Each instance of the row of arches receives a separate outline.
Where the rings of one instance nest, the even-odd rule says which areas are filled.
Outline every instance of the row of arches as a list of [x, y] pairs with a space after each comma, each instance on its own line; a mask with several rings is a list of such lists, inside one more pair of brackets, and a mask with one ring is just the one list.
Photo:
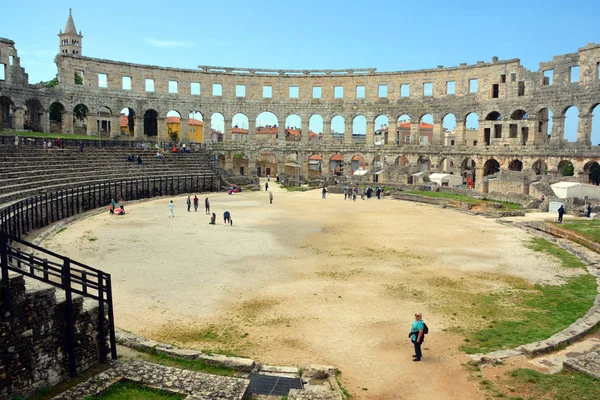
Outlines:
[[[568, 106], [561, 109], [559, 114], [555, 117], [549, 108], [543, 108], [535, 111], [531, 116], [529, 111], [522, 109], [510, 111], [508, 119], [498, 111], [488, 112], [482, 119], [475, 111], [465, 115], [445, 114], [438, 121], [429, 113], [413, 118], [406, 113], [399, 116], [379, 115], [372, 119], [362, 115], [345, 115], [323, 116], [319, 114], [312, 114], [305, 122], [299, 114], [288, 115], [285, 119], [281, 119], [273, 112], [265, 111], [252, 118], [242, 113], [235, 113], [231, 119], [231, 129], [236, 128], [233, 139], [240, 139], [255, 128], [261, 134], [261, 127], [273, 130], [283, 124], [286, 132], [286, 140], [297, 140], [302, 135], [308, 135], [310, 140], [319, 140], [326, 131], [325, 125], [329, 124], [331, 135], [335, 138], [350, 137], [350, 132], [353, 138], [364, 138], [369, 132], [379, 136], [379, 144], [406, 143], [408, 139], [399, 132], [402, 128], [411, 129], [406, 124], [411, 123], [424, 133], [425, 143], [430, 142], [429, 125], [440, 122], [444, 132], [461, 131], [488, 144], [512, 140], [524, 145], [535, 136], [542, 142], [548, 140], [553, 130], [553, 123], [557, 121], [563, 126], [558, 126], [557, 133], [564, 142], [576, 142], [584, 132], [591, 132], [589, 139], [592, 145], [600, 145], [600, 110], [597, 102], [591, 108], [584, 110], [582, 116], [577, 106]], [[92, 110], [83, 103], [72, 108], [74, 128], [79, 134], [88, 131], [87, 117], [92, 116], [99, 121], [95, 129], [99, 132], [111, 132], [111, 117], [127, 117], [127, 124], [120, 122], [120, 127], [127, 127], [126, 131], [132, 134], [136, 123], [136, 112], [133, 107], [125, 107], [116, 114], [107, 106], [101, 106]], [[58, 131], [64, 128], [63, 115], [66, 110], [63, 102], [53, 102], [46, 111], [38, 99], [27, 99], [23, 107], [23, 128], [42, 132], [45, 127], [44, 117], [48, 119], [51, 131]], [[143, 118], [143, 135], [154, 136], [159, 134], [157, 121], [160, 117], [182, 116], [178, 110], [172, 110], [162, 116], [154, 109], [150, 108], [140, 113]], [[6, 96], [0, 96], [0, 123], [3, 128], [12, 128], [12, 114], [16, 108], [12, 99]], [[210, 135], [212, 139], [225, 131], [225, 123], [226, 119], [222, 113], [216, 112], [210, 115], [211, 129], [217, 135]], [[191, 112], [189, 118], [202, 122], [204, 118], [201, 110]], [[484, 125], [480, 131], [480, 122]], [[308, 129], [307, 133], [302, 131]]]

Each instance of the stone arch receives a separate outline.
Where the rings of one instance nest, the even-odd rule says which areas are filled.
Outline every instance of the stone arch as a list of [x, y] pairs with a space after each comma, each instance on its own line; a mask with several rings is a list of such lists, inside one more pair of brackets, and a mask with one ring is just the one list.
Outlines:
[[353, 118], [352, 123], [352, 132], [353, 142], [364, 143], [366, 139], [367, 129], [367, 121], [365, 115], [358, 115]]
[[25, 103], [26, 108], [25, 115], [24, 128], [27, 129], [38, 132], [43, 132], [43, 125], [42, 123], [44, 114], [44, 110], [42, 105], [39, 100], [34, 98], [35, 99], [28, 99]]
[[518, 109], [511, 113], [511, 120], [528, 120], [529, 118], [529, 114], [525, 111], [521, 109]]
[[453, 173], [454, 165], [454, 158], [450, 156], [442, 156], [438, 161], [437, 165], [434, 167], [439, 171], [440, 171], [448, 173]]
[[211, 125], [210, 127], [210, 131], [205, 134], [210, 134], [211, 140], [214, 142], [223, 142], [224, 136], [224, 117], [222, 113], [218, 112], [211, 113], [210, 121]]
[[394, 165], [399, 166], [405, 166], [409, 164], [409, 161], [407, 157], [405, 156], [399, 156], [395, 159], [394, 164]]
[[563, 140], [567, 142], [576, 142], [578, 138], [579, 122], [579, 109], [575, 106], [567, 106], [563, 111], [562, 115], [564, 118]]
[[321, 154], [316, 153], [312, 153], [308, 158], [308, 176], [310, 177], [320, 175], [322, 174], [323, 162], [322, 164], [323, 159]]
[[84, 104], [81, 103], [76, 105], [73, 109], [73, 124], [74, 130], [73, 128], [75, 134], [83, 135], [87, 135], [88, 126], [88, 122], [89, 108]]
[[64, 105], [60, 102], [52, 102], [49, 107], [49, 120], [50, 124], [49, 128], [51, 133], [60, 133], [64, 132], [63, 126], [64, 120], [65, 109]]
[[389, 135], [395, 135], [395, 132], [390, 132], [389, 120], [387, 116], [382, 114], [377, 116], [374, 120], [374, 130], [375, 128], [374, 137], [374, 145], [382, 145], [387, 144], [395, 137]]
[[13, 110], [15, 105], [11, 98], [7, 96], [0, 96], [0, 128], [9, 129], [13, 127], [12, 118]]
[[[166, 125], [165, 132], [161, 133], [169, 140], [172, 140], [176, 143], [180, 141], [183, 137], [183, 133], [181, 130], [181, 113], [178, 111], [173, 109], [166, 112]], [[173, 139], [177, 136], [177, 140], [173, 140]]]
[[360, 170], [364, 170], [366, 167], [366, 163], [364, 157], [360, 154], [356, 155], [354, 155], [351, 160], [350, 172], [353, 173], [356, 171]]
[[512, 171], [522, 171], [523, 167], [523, 165], [522, 161], [518, 159], [513, 159], [509, 164], [509, 170]]
[[340, 115], [336, 115], [330, 120], [331, 126], [332, 141], [336, 143], [343, 143], [346, 128], [345, 125], [345, 118]]
[[143, 118], [144, 122], [143, 131], [146, 136], [150, 137], [154, 137], [158, 136], [158, 112], [153, 109], [149, 109], [144, 112]]
[[331, 175], [335, 175], [340, 176], [344, 174], [344, 159], [342, 155], [339, 153], [335, 153], [337, 154], [332, 155], [329, 160], [329, 170]]
[[126, 107], [120, 110], [120, 134], [126, 136], [133, 135], [135, 131], [136, 119], [136, 115], [134, 110], [130, 107]]
[[431, 170], [431, 162], [429, 158], [424, 156], [420, 156], [417, 162], [419, 166], [419, 170], [425, 172]]
[[287, 141], [297, 142], [301, 140], [302, 130], [302, 119], [299, 115], [295, 114], [291, 114], [286, 117], [285, 124], [285, 137]]
[[546, 140], [550, 137], [551, 133], [552, 125], [552, 111], [547, 108], [541, 108], [537, 113], [537, 134], [545, 136]]
[[241, 113], [236, 113], [232, 118], [232, 141], [245, 142], [248, 140], [248, 134], [249, 118], [245, 114]]
[[502, 121], [502, 115], [497, 111], [492, 111], [486, 115], [486, 121]]
[[557, 171], [559, 176], [567, 177], [570, 176], [574, 176], [574, 165], [571, 160], [562, 159], [559, 163], [557, 167]]
[[419, 121], [419, 145], [428, 145], [432, 144], [433, 140], [433, 136], [434, 120], [433, 115], [429, 113], [425, 113], [427, 114], [422, 115]]
[[96, 132], [99, 134], [107, 134], [111, 132], [111, 123], [112, 111], [109, 107], [105, 106], [99, 106], [97, 109], [97, 113]]
[[600, 163], [596, 160], [591, 160], [584, 165], [584, 175], [587, 175], [587, 181], [592, 184], [596, 185], [600, 185]]
[[322, 116], [318, 114], [314, 114], [310, 116], [308, 128], [309, 128], [309, 133], [308, 140], [311, 141], [315, 140], [316, 141], [320, 141], [323, 136], [323, 128], [324, 120]]
[[202, 143], [204, 140], [204, 127], [203, 116], [201, 112], [194, 110], [188, 114], [188, 138], [191, 143]]
[[237, 152], [239, 153], [234, 153], [233, 158], [233, 172], [242, 176], [247, 176], [249, 172], [249, 159], [246, 154], [242, 152]]
[[257, 115], [255, 123], [257, 139], [262, 142], [274, 142], [278, 138], [279, 128], [279, 123], [277, 115], [269, 111], [264, 111]]
[[532, 174], [539, 175], [546, 175], [548, 172], [548, 167], [545, 161], [541, 159], [538, 159], [533, 163], [531, 168], [532, 172]]
[[266, 177], [267, 175], [274, 176], [278, 175], [278, 167], [279, 161], [277, 157], [273, 152], [269, 151], [261, 151], [257, 157], [256, 162], [257, 172], [257, 176], [262, 177]]
[[410, 140], [411, 134], [411, 117], [407, 114], [403, 114], [398, 117], [396, 122], [397, 126], [396, 133], [396, 143], [403, 144], [409, 144], [411, 139]]
[[461, 170], [461, 175], [464, 179], [467, 184], [467, 187], [471, 188], [475, 186], [476, 180], [476, 164], [475, 160], [470, 157], [465, 157], [462, 161], [460, 166]]
[[483, 167], [483, 175], [484, 177], [490, 175], [492, 175], [500, 171], [500, 166], [498, 161], [492, 158], [486, 161]]

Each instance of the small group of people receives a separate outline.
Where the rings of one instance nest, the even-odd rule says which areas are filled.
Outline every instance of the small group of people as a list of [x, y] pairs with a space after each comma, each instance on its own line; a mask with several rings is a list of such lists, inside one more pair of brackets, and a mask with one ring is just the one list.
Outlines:
[[130, 162], [137, 162], [137, 165], [143, 165], [143, 163], [140, 155], [137, 156], [137, 157], [131, 154], [128, 154], [127, 157], [127, 161]]
[[[367, 187], [362, 189], [360, 193], [362, 201], [366, 198], [371, 198], [374, 192], [378, 199], [380, 199], [383, 193], [383, 189], [378, 186], [374, 189], [370, 185]], [[357, 196], [359, 192], [358, 186], [345, 186], [343, 191], [344, 195], [344, 200], [352, 200], [356, 201]]]
[[[563, 217], [566, 212], [566, 210], [563, 204], [561, 204], [557, 211], [558, 215], [558, 221], [557, 219], [558, 224], [563, 222]], [[586, 216], [587, 218], [591, 218], [592, 208], [591, 204], [589, 203], [588, 202], [586, 209]]]
[[116, 214], [117, 215], [123, 215], [125, 214], [124, 205], [124, 200], [120, 197], [118, 204], [119, 208], [117, 208], [117, 204], [114, 199], [111, 199], [111, 202], [109, 206], [109, 214], [112, 215]]
[[[46, 149], [51, 150], [53, 147], [53, 143], [51, 139], [48, 140], [44, 139], [43, 142], [43, 148]], [[61, 146], [61, 142], [60, 138], [57, 138], [55, 141], [55, 146], [56, 148], [60, 148]], [[15, 141], [15, 145], [18, 145], [18, 137], [16, 137]]]
[[158, 159], [162, 159], [164, 158], [163, 154], [160, 150], [158, 151], [157, 152], [155, 157]]

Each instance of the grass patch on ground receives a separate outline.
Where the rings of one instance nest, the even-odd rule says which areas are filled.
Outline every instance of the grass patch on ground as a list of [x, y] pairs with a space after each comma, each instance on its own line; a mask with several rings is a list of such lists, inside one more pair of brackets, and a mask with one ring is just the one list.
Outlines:
[[510, 399], [530, 399], [583, 400], [587, 399], [591, 400], [600, 398], [600, 382], [594, 378], [578, 373], [566, 370], [557, 374], [544, 374], [534, 370], [528, 369], [517, 369], [509, 373], [509, 377], [501, 389], [494, 389], [498, 394], [494, 397], [506, 397]]
[[442, 192], [424, 191], [404, 191], [404, 193], [419, 195], [426, 197], [437, 198], [458, 201], [465, 203], [476, 205], [477, 204], [485, 204], [498, 203], [503, 205], [506, 210], [522, 210], [522, 206], [520, 204], [508, 202], [476, 199], [465, 195], [449, 193]]
[[201, 372], [214, 375], [227, 376], [235, 376], [236, 371], [230, 368], [210, 365], [201, 360], [186, 360], [172, 357], [152, 351], [148, 353], [144, 353], [147, 357], [149, 361], [158, 364], [193, 371]]
[[[467, 337], [460, 349], [469, 354], [484, 353], [501, 349], [511, 348], [524, 344], [545, 339], [567, 327], [573, 322], [584, 315], [593, 304], [597, 291], [596, 279], [588, 273], [569, 278], [564, 285], [531, 285], [527, 287], [516, 285], [514, 290], [491, 294], [478, 294], [471, 300], [474, 308], [489, 324], [484, 328], [472, 331], [464, 328], [455, 330], [462, 333]], [[585, 267], [582, 263], [565, 250], [542, 239], [533, 239], [529, 245], [536, 251], [543, 252], [560, 260], [563, 265], [568, 268]], [[512, 311], [511, 315], [505, 315], [507, 310]]]
[[564, 221], [560, 224], [555, 223], [555, 225], [563, 229], [572, 231], [596, 243], [600, 243], [600, 220], [577, 220], [573, 221]]
[[92, 396], [87, 396], [85, 400], [103, 399], [104, 400], [167, 400], [184, 399], [185, 396], [177, 394], [173, 394], [149, 388], [133, 382], [119, 382], [109, 387], [107, 391], [100, 395]]
[[341, 375], [342, 375], [341, 371], [337, 370], [335, 374], [335, 378], [338, 385], [340, 389], [346, 398], [349, 399], [353, 397], [351, 393], [346, 389], [345, 389], [341, 383]]
[[288, 192], [302, 192], [306, 191], [311, 190], [311, 188], [304, 186], [297, 186], [291, 185], [287, 186], [281, 185], [280, 187]]

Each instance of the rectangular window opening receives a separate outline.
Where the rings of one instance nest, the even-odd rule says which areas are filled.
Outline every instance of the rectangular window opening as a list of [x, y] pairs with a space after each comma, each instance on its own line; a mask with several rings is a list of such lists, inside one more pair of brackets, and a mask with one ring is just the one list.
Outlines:
[[405, 143], [409, 143], [410, 141], [410, 135], [406, 135], [405, 138]]
[[506, 76], [507, 75], [503, 74], [501, 76], [501, 83], [506, 83]]
[[98, 76], [98, 86], [101, 88], [107, 88], [108, 83], [107, 82], [107, 74], [99, 73]]
[[516, 74], [517, 73], [511, 73], [511, 82], [515, 82], [517, 77]]
[[600, 63], [599, 61], [596, 65], [596, 79], [600, 79]]
[[78, 85], [82, 85], [84, 84], [83, 79], [83, 71], [75, 71], [74, 74], [74, 84]]
[[246, 86], [244, 85], [236, 85], [236, 97], [240, 97], [242, 98], [246, 97]]
[[322, 88], [318, 86], [316, 86], [312, 88], [312, 98], [315, 99], [321, 99], [322, 93]]
[[472, 93], [477, 93], [478, 91], [478, 79], [469, 79], [469, 92]]
[[433, 87], [433, 83], [429, 82], [423, 84], [423, 95], [427, 97], [431, 97], [432, 95]]
[[14, 65], [14, 56], [10, 55], [9, 58], [9, 64], [10, 66]]
[[0, 64], [0, 80], [4, 81], [6, 78], [6, 65], [4, 64]]
[[387, 85], [379, 85], [378, 88], [378, 97], [381, 98], [387, 98], [388, 96], [388, 89]]
[[518, 96], [525, 96], [525, 82], [523, 81], [519, 81], [518, 84]]
[[454, 95], [456, 94], [455, 89], [456, 85], [455, 81], [449, 81], [447, 82], [447, 86], [446, 93], [449, 95]]
[[410, 95], [410, 85], [408, 84], [402, 84], [400, 88], [401, 96], [402, 97], [409, 97]]
[[290, 86], [289, 89], [289, 98], [295, 98], [295, 99], [299, 98], [299, 87], [297, 86]]
[[214, 96], [222, 96], [222, 84], [216, 83], [214, 85], [213, 83], [212, 94]]
[[155, 89], [154, 84], [154, 79], [146, 78], [145, 81], [145, 91], [148, 92], [154, 92]]
[[168, 86], [168, 92], [171, 94], [177, 94], [178, 92], [178, 82], [176, 81], [169, 81]]
[[543, 85], [546, 86], [551, 86], [553, 83], [553, 70], [544, 70], [543, 73]]
[[570, 67], [570, 81], [571, 83], [575, 83], [579, 82], [580, 70], [580, 66], [572, 66], [574, 67]]
[[356, 86], [356, 98], [359, 99], [364, 99], [366, 94], [366, 91], [365, 86]]
[[334, 89], [334, 98], [338, 98], [340, 99], [344, 97], [344, 88], [341, 86], [335, 86]]
[[200, 83], [198, 82], [191, 82], [190, 87], [190, 91], [191, 95], [200, 95]]
[[122, 79], [122, 90], [131, 90], [132, 80], [132, 78], [127, 76], [123, 76]]
[[263, 86], [263, 98], [272, 98], [272, 86]]
[[498, 98], [499, 96], [499, 84], [493, 84], [492, 89], [492, 98]]

